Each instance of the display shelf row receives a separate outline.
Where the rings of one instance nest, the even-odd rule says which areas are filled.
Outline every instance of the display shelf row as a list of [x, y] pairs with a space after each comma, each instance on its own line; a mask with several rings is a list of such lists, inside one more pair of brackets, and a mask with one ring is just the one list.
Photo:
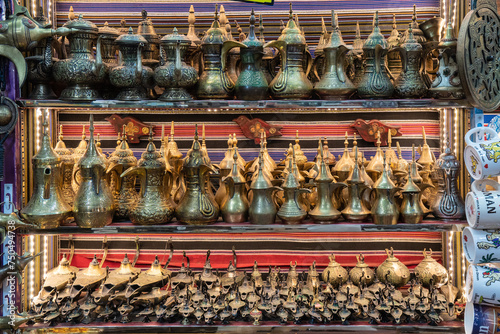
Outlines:
[[274, 113], [277, 109], [281, 112], [302, 110], [306, 111], [325, 112], [340, 111], [346, 109], [360, 110], [373, 109], [428, 109], [451, 108], [471, 108], [467, 100], [414, 99], [382, 99], [378, 100], [366, 99], [364, 100], [266, 100], [254, 101], [232, 100], [194, 100], [183, 102], [164, 102], [155, 100], [133, 101], [103, 100], [98, 100], [91, 102], [69, 102], [58, 100], [19, 100], [20, 106], [31, 108], [58, 108], [81, 109], [92, 108], [131, 109], [187, 109], [186, 113], [218, 113], [231, 112], [235, 109], [242, 109], [258, 113]]
[[306, 221], [305, 223], [297, 225], [288, 225], [276, 224], [270, 225], [234, 224], [225, 223], [221, 222], [210, 225], [185, 225], [176, 223], [165, 225], [154, 225], [144, 226], [134, 225], [129, 222], [116, 222], [103, 228], [80, 228], [74, 223], [63, 225], [56, 229], [38, 229], [28, 232], [31, 234], [79, 234], [83, 233], [100, 234], [131, 234], [189, 233], [195, 234], [210, 233], [264, 233], [268, 232], [279, 233], [305, 233], [358, 232], [424, 232], [431, 231], [435, 232], [456, 231], [461, 231], [468, 223], [464, 220], [451, 221], [435, 220], [425, 220], [420, 224], [377, 225], [368, 222], [362, 223], [356, 223], [342, 222], [334, 224], [315, 224]]

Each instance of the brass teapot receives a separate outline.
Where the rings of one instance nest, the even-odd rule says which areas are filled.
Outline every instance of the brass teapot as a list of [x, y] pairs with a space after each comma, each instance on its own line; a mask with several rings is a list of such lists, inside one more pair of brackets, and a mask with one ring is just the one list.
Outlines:
[[139, 23], [137, 30], [137, 35], [141, 35], [146, 41], [143, 50], [142, 48], [143, 61], [144, 65], [151, 68], [154, 68], [158, 65], [160, 56], [159, 45], [160, 47], [159, 38], [154, 29], [151, 19], [149, 19], [147, 11], [143, 9], [141, 12], [142, 19]]
[[197, 97], [201, 99], [228, 99], [232, 97], [234, 89], [234, 85], [229, 76], [226, 69], [226, 61], [228, 53], [232, 48], [236, 47], [245, 48], [244, 44], [231, 40], [227, 39], [225, 32], [221, 30], [225, 28], [220, 26], [218, 20], [217, 4], [214, 19], [210, 29], [206, 33], [202, 40], [201, 47], [203, 53], [204, 65], [204, 71], [201, 73], [196, 91]]
[[414, 183], [410, 172], [408, 175], [408, 180], [401, 192], [403, 196], [403, 200], [400, 208], [401, 222], [407, 224], [417, 224], [422, 222], [424, 214], [420, 204], [420, 188]]
[[[70, 29], [74, 32], [68, 35], [70, 46], [70, 54], [68, 59], [61, 59], [54, 64], [53, 69], [53, 74], [56, 81], [69, 84], [61, 93], [59, 99], [73, 101], [91, 101], [99, 98], [99, 93], [93, 86], [98, 85], [103, 82], [106, 75], [107, 68], [103, 63], [101, 55], [101, 38], [98, 38], [98, 29], [96, 25], [89, 21], [83, 19], [82, 14], [77, 19], [66, 22], [63, 27]], [[92, 48], [97, 39], [95, 59]]]
[[61, 190], [61, 167], [62, 159], [53, 151], [47, 128], [48, 124], [46, 119], [44, 119], [43, 128], [43, 135], [40, 150], [32, 159], [34, 175], [34, 180], [33, 193], [27, 205], [21, 210], [20, 215], [23, 219], [39, 228], [45, 229], [56, 228], [68, 218], [71, 214], [71, 208], [64, 199]]
[[75, 193], [72, 186], [72, 181], [73, 169], [75, 164], [75, 160], [71, 150], [67, 148], [63, 140], [62, 124], [59, 131], [59, 139], [53, 151], [60, 156], [62, 162], [61, 167], [61, 191], [64, 199], [68, 204], [68, 205], [72, 206], [74, 201]]
[[247, 47], [240, 49], [241, 71], [235, 83], [235, 95], [237, 99], [248, 100], [264, 100], [269, 98], [268, 88], [268, 84], [265, 73], [262, 68], [262, 60], [264, 53], [263, 43], [255, 36], [255, 16], [252, 8], [250, 19], [250, 31], [247, 38], [241, 42]]
[[423, 254], [424, 258], [415, 268], [415, 274], [418, 279], [423, 286], [429, 288], [432, 286], [439, 288], [444, 285], [448, 282], [448, 273], [444, 266], [440, 264], [434, 259], [432, 257], [432, 248], [427, 253], [425, 248]]
[[313, 86], [307, 77], [309, 71], [312, 63], [308, 65], [305, 72], [303, 64], [306, 58], [306, 42], [304, 37], [293, 18], [293, 12], [290, 3], [290, 9], [289, 20], [278, 40], [267, 43], [264, 47], [273, 47], [279, 50], [281, 57], [281, 66], [280, 70], [269, 86], [271, 94], [275, 99], [309, 99], [312, 93]]
[[165, 161], [157, 150], [153, 142], [153, 132], [151, 127], [149, 134], [149, 142], [145, 152], [144, 151], [136, 167], [130, 167], [120, 175], [123, 178], [134, 175], [138, 176], [140, 181], [141, 186], [138, 200], [130, 211], [130, 219], [134, 225], [157, 225], [167, 223], [172, 219], [174, 211], [169, 202], [166, 193], [170, 193], [172, 179], [170, 174], [171, 170], [166, 170]]
[[358, 286], [362, 285], [367, 286], [371, 285], [375, 279], [375, 274], [373, 270], [364, 262], [364, 258], [363, 254], [358, 255], [360, 256], [356, 256], [357, 262], [355, 267], [350, 270], [349, 275], [350, 280], [353, 284]]
[[210, 224], [217, 220], [219, 213], [219, 207], [215, 201], [214, 196], [210, 196], [205, 185], [207, 182], [209, 172], [214, 170], [208, 165], [208, 161], [202, 155], [200, 142], [198, 140], [198, 129], [196, 124], [194, 141], [190, 150], [184, 160], [181, 173], [186, 183], [186, 190], [178, 204], [175, 213], [177, 220], [184, 223], [198, 225]]
[[315, 84], [314, 91], [323, 99], [347, 99], [357, 90], [348, 77], [345, 72], [346, 54], [349, 50], [343, 40], [338, 24], [338, 18], [332, 9], [332, 26], [333, 30], [329, 41], [323, 48], [326, 63], [325, 72], [321, 77], [320, 81]]
[[330, 261], [328, 265], [322, 273], [322, 277], [323, 281], [331, 284], [334, 288], [338, 288], [342, 284], [346, 283], [349, 276], [347, 270], [341, 266], [338, 262], [335, 261], [335, 255], [332, 254], [329, 258]]
[[376, 11], [374, 17], [374, 25], [372, 33], [368, 37], [363, 46], [363, 51], [366, 62], [364, 73], [358, 85], [358, 95], [362, 98], [386, 98], [391, 97], [394, 91], [394, 87], [390, 79], [390, 73], [386, 67], [386, 57], [388, 46], [387, 42], [380, 31], [379, 24], [378, 11]]
[[[367, 219], [370, 215], [370, 210], [367, 209], [363, 200], [363, 194], [367, 187], [364, 180], [362, 179], [359, 167], [357, 162], [356, 162], [353, 169], [351, 173], [345, 182], [347, 183], [349, 192], [347, 204], [345, 208], [341, 212], [343, 217], [348, 221], [363, 221]], [[358, 151], [356, 146], [355, 157], [355, 161], [359, 160], [358, 159]]]
[[352, 172], [355, 167], [355, 162], [351, 157], [348, 150], [348, 134], [346, 130], [344, 144], [345, 146], [343, 154], [332, 169], [333, 174], [337, 176], [339, 181], [345, 181], [349, 176]]
[[114, 199], [108, 183], [106, 179], [106, 163], [105, 158], [98, 154], [94, 137], [93, 115], [91, 113], [90, 118], [90, 137], [86, 152], [77, 164], [77, 168], [73, 174], [74, 180], [78, 172], [81, 176], [82, 180], [75, 197], [73, 208], [75, 221], [79, 227], [86, 228], [94, 228], [103, 227], [111, 223], [114, 215]]
[[229, 175], [232, 169], [233, 165], [233, 155], [235, 151], [233, 145], [233, 139], [231, 134], [229, 134], [229, 138], [227, 142], [228, 148], [226, 152], [224, 157], [219, 164], [219, 172], [221, 179], [221, 181], [215, 195], [215, 199], [218, 205], [221, 206], [223, 202], [227, 195], [227, 191], [226, 186], [222, 183], [222, 179]]
[[174, 28], [173, 33], [165, 36], [161, 39], [160, 54], [160, 66], [155, 69], [154, 78], [158, 86], [166, 88], [164, 92], [158, 99], [164, 101], [188, 101], [193, 99], [187, 90], [194, 86], [198, 80], [198, 75], [195, 68], [186, 64], [186, 54], [192, 42], [186, 36], [178, 34], [177, 28]]
[[143, 66], [141, 49], [148, 43], [145, 38], [138, 34], [133, 34], [132, 28], [129, 28], [129, 32], [117, 38], [115, 42], [120, 48], [120, 55], [118, 62], [118, 66], [113, 67], [110, 71], [110, 83], [121, 90], [115, 99], [128, 101], [143, 100], [147, 98], [145, 87], [149, 87], [153, 81], [153, 72], [150, 67]]
[[394, 255], [394, 251], [392, 247], [390, 249], [386, 249], [387, 259], [380, 265], [378, 267], [376, 271], [377, 278], [383, 283], [388, 283], [393, 285], [397, 288], [405, 285], [409, 281], [410, 277], [410, 272], [406, 266], [397, 259]]
[[384, 168], [382, 174], [372, 187], [375, 192], [375, 200], [371, 209], [371, 215], [374, 223], [378, 225], [394, 225], [398, 223], [399, 211], [395, 199], [396, 192], [400, 190], [392, 181], [388, 175], [387, 168], [384, 155]]
[[248, 217], [249, 204], [246, 192], [246, 181], [241, 173], [237, 162], [238, 156], [235, 149], [233, 159], [232, 169], [229, 175], [225, 177], [223, 181], [226, 187], [226, 195], [220, 207], [221, 214], [224, 222], [229, 223], [242, 223], [247, 221]]

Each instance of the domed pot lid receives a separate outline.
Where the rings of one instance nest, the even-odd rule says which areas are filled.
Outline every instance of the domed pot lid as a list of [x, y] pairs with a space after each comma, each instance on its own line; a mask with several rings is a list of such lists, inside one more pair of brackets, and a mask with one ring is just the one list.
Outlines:
[[133, 30], [130, 26], [128, 33], [120, 36], [115, 40], [115, 43], [119, 45], [137, 45], [143, 43], [143, 44], [147, 44], [148, 43], [146, 39], [142, 36], [138, 34], [133, 34]]

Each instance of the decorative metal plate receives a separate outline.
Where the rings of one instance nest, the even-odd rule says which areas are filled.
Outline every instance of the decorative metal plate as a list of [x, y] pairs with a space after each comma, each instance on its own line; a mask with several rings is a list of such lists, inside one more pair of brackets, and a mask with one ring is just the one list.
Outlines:
[[459, 33], [457, 51], [457, 60], [460, 77], [464, 90], [469, 101], [475, 107], [484, 111], [495, 111], [500, 105], [500, 18], [496, 10], [496, 3], [486, 0], [478, 1], [476, 9], [469, 12], [463, 20]]

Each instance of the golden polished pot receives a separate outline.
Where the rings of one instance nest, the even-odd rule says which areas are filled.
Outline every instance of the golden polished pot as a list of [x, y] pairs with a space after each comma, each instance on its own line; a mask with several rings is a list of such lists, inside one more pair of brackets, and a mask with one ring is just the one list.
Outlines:
[[106, 159], [98, 153], [94, 139], [94, 133], [93, 116], [91, 113], [90, 118], [90, 137], [86, 152], [77, 164], [77, 169], [74, 174], [74, 179], [78, 172], [81, 176], [82, 180], [75, 198], [73, 209], [75, 221], [79, 227], [86, 228], [94, 228], [103, 227], [111, 223], [114, 215], [114, 199], [108, 183], [106, 179]]
[[360, 256], [356, 256], [357, 261], [356, 266], [349, 271], [349, 277], [352, 283], [358, 286], [362, 285], [367, 286], [371, 285], [375, 279], [375, 272], [364, 262], [364, 258], [363, 254], [358, 255]]
[[101, 91], [102, 97], [104, 99], [114, 99], [118, 92], [116, 88], [112, 87], [109, 78], [109, 73], [112, 67], [117, 66], [117, 46], [114, 41], [121, 35], [118, 30], [109, 26], [107, 20], [104, 24], [104, 26], [99, 28], [98, 33], [99, 37], [101, 38], [102, 56], [103, 65], [107, 67], [106, 74], [107, 74], [104, 80]]
[[271, 94], [275, 99], [307, 99], [311, 97], [313, 86], [307, 77], [311, 64], [311, 62], [305, 72], [303, 64], [306, 57], [306, 42], [304, 37], [293, 18], [293, 12], [290, 3], [290, 11], [289, 20], [278, 40], [267, 43], [264, 47], [272, 47], [277, 48], [281, 56], [281, 65], [279, 73], [275, 77], [269, 86]]
[[324, 282], [329, 282], [333, 287], [337, 288], [346, 282], [349, 276], [347, 270], [341, 266], [338, 262], [335, 261], [335, 255], [332, 254], [329, 258], [330, 261], [328, 265], [324, 270], [322, 274], [322, 278]]
[[400, 209], [400, 214], [402, 223], [409, 224], [417, 224], [422, 222], [424, 214], [420, 205], [420, 188], [414, 183], [410, 173], [408, 176], [408, 180], [401, 192], [403, 196], [403, 200]]
[[224, 198], [220, 207], [221, 214], [224, 222], [229, 223], [242, 223], [247, 221], [248, 217], [249, 204], [246, 192], [246, 181], [239, 169], [237, 161], [238, 157], [235, 149], [233, 157], [233, 163], [231, 172], [223, 181], [226, 187], [226, 197]]
[[62, 161], [52, 148], [47, 126], [47, 121], [45, 120], [43, 126], [43, 135], [40, 150], [32, 159], [34, 175], [33, 180], [33, 193], [27, 205], [20, 211], [20, 216], [29, 223], [43, 229], [56, 228], [68, 218], [71, 216], [71, 208], [64, 199], [61, 189], [61, 165]]
[[423, 254], [424, 258], [415, 268], [415, 276], [419, 279], [421, 284], [425, 287], [430, 288], [432, 284], [433, 287], [439, 288], [444, 285], [448, 282], [448, 273], [444, 266], [440, 264], [434, 259], [432, 257], [432, 249], [430, 249], [428, 253], [424, 248]]
[[[354, 162], [354, 167], [346, 182], [348, 186], [348, 192], [349, 192], [347, 204], [345, 208], [341, 212], [343, 217], [348, 221], [362, 221], [367, 219], [370, 215], [370, 211], [366, 207], [363, 200], [363, 192], [368, 189], [364, 181], [361, 177], [360, 170], [358, 164]], [[357, 161], [358, 151], [356, 147], [355, 156], [355, 161]]]
[[[149, 142], [145, 152], [144, 151], [136, 167], [131, 167], [121, 174], [122, 178], [134, 175], [138, 176], [141, 186], [138, 200], [130, 211], [130, 220], [137, 225], [157, 225], [167, 223], [172, 219], [174, 211], [169, 202], [166, 195], [171, 189], [171, 177], [166, 178], [164, 174], [172, 172], [166, 170], [165, 161], [157, 150], [153, 142], [153, 132], [150, 128]], [[166, 179], [169, 184], [164, 184]]]
[[73, 190], [76, 195], [77, 190], [78, 192], [79, 185], [81, 182], [81, 178], [80, 174], [76, 174], [75, 178], [74, 176], [76, 171], [78, 167], [78, 163], [81, 158], [85, 153], [87, 149], [87, 144], [85, 130], [85, 125], [83, 125], [81, 140], [76, 148], [73, 149], [73, 154], [74, 164], [72, 174], [71, 183]]
[[72, 187], [72, 181], [73, 169], [75, 164], [75, 160], [71, 150], [67, 148], [63, 140], [62, 126], [61, 124], [59, 134], [59, 139], [53, 151], [58, 154], [62, 161], [61, 168], [61, 189], [64, 200], [72, 207], [74, 201], [75, 193]]
[[388, 175], [384, 157], [384, 168], [381, 176], [373, 186], [373, 190], [375, 191], [375, 200], [371, 209], [371, 215], [374, 223], [378, 225], [394, 225], [398, 223], [399, 211], [395, 199], [395, 193], [401, 189], [396, 187]]
[[410, 272], [406, 266], [397, 259], [394, 255], [394, 251], [391, 246], [390, 250], [386, 248], [387, 258], [381, 265], [379, 265], [376, 271], [377, 278], [383, 283], [389, 283], [393, 285], [397, 288], [405, 285], [409, 281], [410, 277]]

